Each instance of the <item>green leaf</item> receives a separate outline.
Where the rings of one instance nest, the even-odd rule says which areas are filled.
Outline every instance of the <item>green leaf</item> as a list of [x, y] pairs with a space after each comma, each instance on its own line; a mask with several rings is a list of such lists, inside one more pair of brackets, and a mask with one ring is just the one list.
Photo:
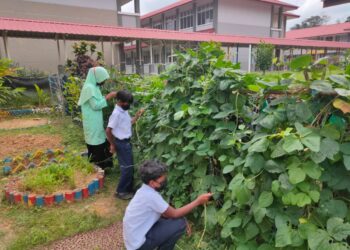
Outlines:
[[304, 173], [303, 169], [296, 167], [292, 167], [294, 168], [289, 169], [288, 173], [289, 177], [289, 181], [293, 184], [296, 184], [301, 182], [305, 180], [306, 176], [305, 171]]
[[229, 88], [231, 83], [232, 83], [232, 80], [222, 80], [219, 85], [219, 89], [222, 91], [223, 91]]
[[322, 171], [318, 164], [315, 163], [311, 161], [309, 161], [307, 162], [302, 164], [302, 168], [304, 171], [310, 178], [318, 180], [321, 177]]
[[350, 155], [350, 143], [344, 143], [340, 145], [340, 150], [343, 154]]
[[321, 250], [319, 249], [326, 250], [327, 248], [328, 245], [329, 247], [329, 242], [332, 240], [328, 233], [326, 231], [319, 229], [315, 231], [310, 233], [308, 237], [308, 244], [310, 249], [313, 250]]
[[227, 227], [231, 228], [235, 228], [239, 227], [242, 223], [242, 218], [238, 216], [234, 216], [236, 217], [234, 218], [227, 223]]
[[337, 200], [331, 199], [333, 200], [328, 201], [321, 205], [320, 212], [326, 215], [326, 216], [333, 217], [345, 218], [347, 215], [348, 210], [347, 206], [345, 202], [341, 200]]
[[334, 89], [337, 94], [341, 96], [348, 97], [350, 96], [350, 90], [345, 89], [341, 88], [336, 88]]
[[306, 223], [304, 224], [300, 224], [298, 229], [300, 236], [304, 239], [308, 239], [310, 234], [314, 232], [317, 232], [315, 231], [319, 228], [317, 226], [311, 223]]
[[265, 216], [267, 212], [266, 208], [263, 208], [255, 204], [254, 204], [252, 208], [255, 222], [259, 224], [263, 221], [263, 219]]
[[265, 116], [262, 120], [260, 120], [258, 124], [265, 128], [270, 129], [272, 129], [277, 123], [274, 115], [269, 115]]
[[283, 148], [286, 152], [290, 153], [294, 151], [298, 151], [303, 150], [304, 147], [303, 146], [299, 139], [295, 136], [293, 135], [289, 135], [284, 138]]
[[166, 140], [165, 139], [171, 134], [167, 133], [159, 133], [155, 134], [155, 135], [152, 141], [153, 143], [157, 144], [162, 142]]
[[251, 152], [265, 152], [267, 149], [269, 145], [269, 140], [265, 137], [261, 139], [260, 139], [252, 145], [251, 146], [248, 151]]
[[174, 120], [176, 121], [180, 120], [184, 117], [185, 113], [184, 111], [178, 111], [178, 112], [174, 114]]
[[265, 164], [264, 169], [270, 173], [281, 173], [285, 170], [285, 166], [284, 163], [275, 161], [273, 160], [268, 160]]
[[327, 138], [326, 138], [322, 140], [321, 145], [321, 150], [322, 154], [326, 156], [328, 158], [332, 160], [333, 160], [334, 155], [338, 153], [340, 149], [339, 143], [334, 140]]
[[295, 200], [292, 200], [292, 203], [295, 204], [300, 207], [303, 207], [307, 205], [311, 204], [311, 200], [309, 196], [303, 193], [299, 193], [295, 196]]
[[237, 190], [238, 187], [242, 185], [242, 184], [245, 179], [243, 175], [244, 174], [238, 173], [231, 181], [229, 185], [229, 189], [233, 191]]
[[340, 138], [340, 134], [339, 130], [335, 129], [337, 128], [333, 126], [326, 126], [322, 128], [321, 127], [320, 134], [323, 136], [334, 140], [338, 140]]
[[244, 167], [249, 167], [254, 174], [258, 173], [264, 168], [265, 162], [264, 158], [261, 154], [255, 153], [249, 153], [246, 159]]
[[235, 112], [232, 110], [230, 111], [223, 111], [216, 114], [213, 118], [216, 119], [222, 119], [228, 117], [231, 113]]
[[312, 63], [312, 59], [311, 55], [305, 55], [298, 57], [292, 60], [290, 64], [291, 70], [296, 71], [296, 70], [300, 70], [307, 67]]
[[313, 190], [308, 193], [311, 199], [316, 203], [319, 201], [320, 197], [320, 193], [317, 191]]
[[304, 137], [301, 137], [301, 142], [312, 151], [315, 152], [319, 152], [320, 150], [321, 141], [321, 137], [318, 135], [314, 133], [312, 133]]
[[243, 186], [239, 186], [236, 191], [235, 195], [237, 199], [237, 202], [242, 205], [246, 204], [250, 199], [251, 197], [251, 192], [244, 184]]
[[269, 207], [273, 202], [273, 194], [271, 192], [267, 192], [265, 191], [261, 193], [258, 201], [259, 207], [264, 208]]
[[310, 88], [319, 92], [326, 93], [330, 93], [328, 94], [335, 93], [331, 84], [325, 81], [321, 80], [316, 80], [311, 83]]
[[233, 165], [228, 165], [226, 166], [225, 166], [223, 170], [223, 174], [226, 174], [232, 172], [235, 168], [235, 166]]
[[311, 154], [311, 158], [314, 162], [318, 164], [323, 162], [326, 158], [326, 156], [322, 154], [324, 153], [320, 152], [316, 152], [318, 153], [312, 152]]
[[279, 227], [278, 226], [275, 238], [275, 247], [285, 247], [289, 245], [291, 245], [292, 241], [292, 237], [291, 230], [287, 225], [284, 225]]
[[349, 172], [350, 170], [350, 155], [343, 155], [343, 162], [345, 167]]
[[251, 222], [252, 223], [249, 223], [245, 230], [246, 241], [247, 240], [249, 240], [253, 238], [257, 235], [259, 234], [259, 229], [255, 223]]
[[286, 154], [287, 153], [283, 148], [283, 140], [281, 140], [276, 144], [275, 148], [271, 154], [271, 158], [278, 158]]
[[350, 82], [345, 76], [341, 75], [330, 75], [329, 78], [331, 81], [343, 86], [348, 87], [350, 87]]
[[259, 85], [248, 85], [247, 88], [252, 91], [255, 92], [260, 92], [261, 88]]
[[344, 220], [340, 218], [334, 217], [327, 220], [327, 230], [330, 235], [338, 241], [341, 241], [347, 238], [350, 234], [350, 224], [348, 223], [344, 223]]

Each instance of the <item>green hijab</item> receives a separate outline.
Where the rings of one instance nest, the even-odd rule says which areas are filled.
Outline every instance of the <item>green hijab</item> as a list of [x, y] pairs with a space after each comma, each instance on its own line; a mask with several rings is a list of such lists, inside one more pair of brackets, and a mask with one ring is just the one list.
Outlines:
[[110, 78], [109, 74], [105, 68], [101, 67], [94, 67], [89, 70], [88, 74], [81, 92], [80, 97], [78, 103], [79, 106], [83, 105], [86, 102], [91, 98], [94, 97], [98, 99], [100, 99], [102, 96], [100, 89], [97, 85], [97, 84], [102, 82]]

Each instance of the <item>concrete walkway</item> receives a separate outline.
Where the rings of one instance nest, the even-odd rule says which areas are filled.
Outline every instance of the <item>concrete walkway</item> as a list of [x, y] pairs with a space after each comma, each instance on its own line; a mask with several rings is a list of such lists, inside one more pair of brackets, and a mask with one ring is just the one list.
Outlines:
[[36, 248], [36, 250], [120, 250], [124, 249], [123, 245], [122, 230], [122, 222], [119, 222], [109, 227], [80, 234], [64, 239], [55, 242], [48, 246]]

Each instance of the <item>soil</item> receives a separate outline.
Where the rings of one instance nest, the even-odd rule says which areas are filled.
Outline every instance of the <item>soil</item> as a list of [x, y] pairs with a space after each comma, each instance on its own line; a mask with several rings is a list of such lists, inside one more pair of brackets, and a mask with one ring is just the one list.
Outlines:
[[8, 248], [5, 247], [8, 246], [10, 242], [12, 242], [16, 237], [16, 235], [14, 231], [11, 226], [11, 223], [3, 218], [1, 218], [0, 227], [0, 250], [4, 250]]
[[49, 124], [49, 120], [44, 118], [16, 118], [18, 119], [4, 120], [0, 120], [0, 129], [8, 130], [15, 129], [27, 128], [40, 126]]
[[17, 135], [7, 135], [1, 136], [0, 145], [0, 159], [10, 156], [14, 157], [15, 156], [22, 155], [29, 152], [34, 152], [39, 149], [41, 150], [51, 148], [51, 149], [62, 148], [62, 140], [60, 136], [54, 135], [42, 135], [36, 134], [38, 135], [24, 134], [19, 134]]
[[93, 203], [89, 205], [86, 209], [89, 211], [93, 212], [102, 217], [109, 217], [114, 215], [119, 211], [116, 211], [115, 201], [114, 197], [110, 198], [111, 197], [107, 198], [99, 198]]

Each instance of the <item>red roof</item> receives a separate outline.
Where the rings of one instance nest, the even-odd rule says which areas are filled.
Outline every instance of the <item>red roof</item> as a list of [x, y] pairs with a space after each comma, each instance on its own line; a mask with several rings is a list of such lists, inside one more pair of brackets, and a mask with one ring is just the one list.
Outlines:
[[220, 35], [211, 33], [189, 32], [183, 32], [166, 30], [139, 28], [132, 28], [113, 26], [92, 25], [84, 24], [68, 23], [36, 20], [20, 19], [4, 18], [0, 17], [0, 31], [7, 31], [8, 37], [19, 37], [55, 39], [58, 34], [62, 38], [64, 34], [67, 40], [91, 40], [98, 41], [102, 38], [106, 41], [128, 41], [137, 39], [146, 40], [181, 41], [189, 41], [198, 42], [213, 41], [233, 45], [242, 44], [240, 45], [258, 44], [263, 41], [277, 46], [298, 47], [331, 48], [350, 48], [350, 43], [341, 42], [319, 41], [310, 40], [288, 39], [264, 37], [243, 36], [229, 35]]
[[[141, 19], [145, 19], [151, 17], [165, 12], [181, 6], [192, 2], [194, 0], [178, 0], [178, 1], [172, 4], [168, 5], [164, 7], [148, 13], [142, 16], [141, 15]], [[288, 8], [288, 10], [293, 10], [298, 9], [298, 6], [293, 5], [277, 0], [257, 0], [266, 3], [278, 5]]]
[[309, 38], [323, 36], [337, 35], [338, 34], [350, 33], [350, 22], [346, 23], [342, 23], [330, 25], [325, 25], [317, 27], [301, 29], [293, 30], [287, 32], [286, 37], [289, 38], [297, 39], [302, 38]]
[[301, 18], [300, 17], [300, 16], [296, 14], [288, 12], [284, 12], [283, 14], [288, 17], [289, 17], [289, 19]]

